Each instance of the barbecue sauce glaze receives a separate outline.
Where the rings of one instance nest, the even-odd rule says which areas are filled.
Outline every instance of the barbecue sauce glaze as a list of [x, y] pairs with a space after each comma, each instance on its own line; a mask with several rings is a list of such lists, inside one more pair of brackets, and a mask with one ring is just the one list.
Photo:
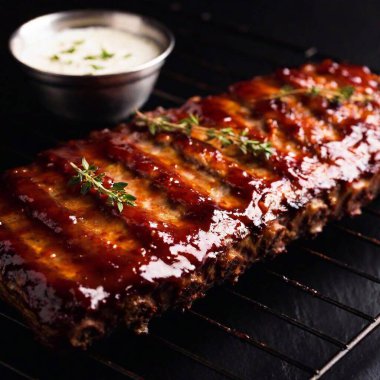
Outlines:
[[[175, 122], [192, 112], [198, 115], [202, 125], [217, 128], [231, 127], [238, 131], [248, 128], [250, 138], [271, 142], [274, 151], [269, 159], [248, 157], [230, 149], [221, 149], [215, 144], [175, 133], [160, 134], [154, 138], [132, 123], [110, 131], [95, 132], [87, 141], [73, 141], [42, 154], [37, 164], [9, 171], [5, 174], [0, 193], [0, 265], [5, 283], [16, 283], [23, 288], [22, 301], [37, 314], [43, 323], [56, 325], [68, 318], [79, 320], [87, 313], [97, 313], [109, 306], [122, 309], [124, 299], [134, 294], [145, 294], [165, 285], [181, 290], [181, 278], [196, 271], [251, 234], [255, 237], [270, 222], [301, 208], [316, 196], [324, 196], [336, 186], [349, 186], [354, 181], [379, 170], [380, 156], [379, 79], [366, 68], [326, 61], [320, 64], [308, 64], [296, 69], [281, 69], [271, 76], [257, 78], [232, 85], [227, 93], [202, 99], [194, 97], [179, 109], [153, 111], [155, 115], [163, 113]], [[79, 165], [82, 157], [99, 166], [99, 171], [106, 172], [105, 184], [110, 187], [114, 181], [124, 180], [130, 183], [128, 190], [137, 197], [136, 207], [127, 207], [120, 213], [106, 204], [105, 199], [94, 191], [82, 198], [78, 189], [66, 187], [67, 180], [74, 174], [69, 162]], [[355, 94], [366, 94], [371, 99], [365, 102], [347, 101], [338, 103], [321, 96], [300, 95], [268, 100], [264, 98], [279, 91], [284, 84], [299, 88], [320, 87], [334, 89], [349, 85], [355, 86]], [[184, 175], [185, 170], [190, 173], [199, 172], [199, 178]]]

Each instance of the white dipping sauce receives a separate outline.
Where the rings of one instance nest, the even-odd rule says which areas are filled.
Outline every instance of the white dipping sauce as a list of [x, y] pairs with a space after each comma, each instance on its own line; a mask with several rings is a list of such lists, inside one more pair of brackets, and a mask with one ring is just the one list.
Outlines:
[[38, 35], [17, 44], [15, 53], [22, 62], [34, 68], [52, 73], [74, 75], [100, 75], [124, 72], [151, 60], [160, 54], [159, 46], [153, 40], [125, 31], [107, 27], [87, 27], [67, 29], [48, 35]]

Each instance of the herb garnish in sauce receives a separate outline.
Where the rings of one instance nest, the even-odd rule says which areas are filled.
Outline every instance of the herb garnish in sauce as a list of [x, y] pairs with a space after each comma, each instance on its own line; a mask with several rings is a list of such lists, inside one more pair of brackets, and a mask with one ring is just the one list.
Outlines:
[[136, 197], [130, 194], [126, 193], [125, 189], [129, 184], [125, 182], [114, 182], [110, 188], [106, 188], [103, 183], [105, 173], [98, 173], [98, 167], [94, 165], [90, 165], [85, 158], [82, 158], [81, 168], [70, 161], [70, 164], [77, 174], [70, 179], [69, 186], [80, 185], [81, 190], [80, 191], [83, 196], [93, 189], [99, 193], [107, 196], [107, 203], [112, 206], [116, 206], [120, 213], [124, 210], [124, 205], [131, 206], [135, 206]]
[[247, 130], [238, 133], [231, 128], [223, 128], [221, 129], [209, 128], [201, 126], [199, 118], [193, 114], [189, 114], [187, 118], [182, 119], [177, 122], [171, 122], [164, 116], [151, 117], [138, 111], [136, 113], [136, 125], [148, 128], [149, 132], [153, 135], [160, 132], [179, 132], [191, 136], [193, 133], [207, 141], [215, 140], [219, 142], [223, 148], [235, 145], [245, 154], [250, 154], [254, 156], [264, 155], [267, 159], [273, 152], [270, 143], [249, 139]]

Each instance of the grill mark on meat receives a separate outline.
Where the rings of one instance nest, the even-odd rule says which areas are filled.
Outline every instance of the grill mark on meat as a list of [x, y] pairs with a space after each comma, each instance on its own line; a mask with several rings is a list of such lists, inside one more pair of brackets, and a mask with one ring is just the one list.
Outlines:
[[[74, 153], [72, 151], [67, 159], [67, 154], [62, 150], [57, 150], [53, 152], [52, 151], [48, 153], [48, 160], [55, 165], [51, 168], [61, 171], [69, 178], [76, 173], [69, 164], [70, 160], [79, 165], [80, 163], [81, 157], [87, 157], [99, 167], [99, 172], [105, 172], [112, 175], [112, 168], [105, 164], [103, 167], [104, 161], [98, 160], [92, 160], [92, 154], [95, 153], [85, 149]], [[140, 207], [138, 201], [135, 207], [126, 208], [122, 214], [125, 218], [125, 221], [128, 222], [128, 214], [131, 218], [130, 225], [143, 226], [148, 222], [143, 220], [150, 220], [157, 224], [161, 225], [163, 227], [166, 225], [171, 226], [171, 220], [175, 220], [176, 214], [170, 213], [169, 209], [167, 215], [163, 215], [157, 220], [150, 214], [149, 219], [148, 216], [149, 211], [142, 207]], [[124, 176], [112, 177], [109, 175], [104, 176], [103, 184], [106, 186], [110, 186], [111, 184], [120, 180], [127, 180]], [[106, 199], [97, 192], [91, 190], [89, 194], [100, 200], [102, 205], [106, 206], [106, 208], [114, 210], [106, 204]], [[132, 216], [137, 216], [135, 221]], [[114, 215], [118, 215], [116, 212]]]
[[[336, 149], [339, 144], [343, 144], [344, 149], [348, 149], [348, 156], [355, 145], [355, 138], [357, 142], [361, 141], [359, 135], [363, 136], [362, 140], [369, 139], [373, 140], [367, 147], [376, 146], [375, 142], [378, 134], [377, 128], [380, 123], [380, 117], [378, 109], [376, 110], [370, 102], [360, 105], [353, 102], [346, 104], [339, 105], [338, 109], [332, 109], [326, 100], [322, 105], [320, 101], [317, 114], [315, 110], [309, 103], [313, 104], [313, 100], [309, 99], [306, 103], [298, 103], [300, 110], [300, 118], [304, 121], [307, 117], [316, 116], [329, 125], [335, 132], [339, 136], [334, 139], [323, 139], [316, 144], [315, 147], [321, 161], [325, 161], [329, 162], [333, 165], [340, 162]], [[353, 83], [346, 71], [345, 75], [322, 77], [324, 84], [333, 87], [355, 84], [356, 80]], [[360, 93], [366, 90], [359, 83], [371, 84], [375, 88], [374, 79], [368, 79], [368, 73], [366, 69], [362, 69], [354, 68], [354, 72], [362, 79], [356, 84], [356, 91]], [[321, 64], [326, 67], [316, 72], [327, 72], [344, 71], [348, 69], [342, 68], [331, 62]], [[281, 75], [286, 82], [294, 85], [295, 77], [299, 76], [299, 70], [292, 69], [290, 72], [286, 71], [287, 75]], [[347, 171], [350, 166], [345, 163], [341, 167], [342, 171], [339, 178], [345, 180], [349, 181], [349, 176], [342, 173]], [[359, 156], [353, 157], [351, 153], [351, 159], [352, 167], [355, 168], [360, 160]], [[313, 71], [312, 76], [316, 78], [315, 83], [319, 83], [322, 80]]]
[[[332, 125], [339, 135], [341, 135], [342, 126], [349, 125], [355, 120], [360, 120], [364, 117], [361, 114], [366, 112], [369, 106], [374, 102], [380, 105], [377, 100], [379, 95], [372, 91], [379, 88], [377, 76], [369, 75], [368, 69], [358, 68], [352, 70], [357, 73], [356, 79], [360, 78], [359, 83], [355, 84], [355, 91], [358, 93], [371, 94], [374, 99], [359, 106], [353, 102], [337, 106], [331, 105], [329, 101], [320, 97], [302, 97], [301, 100], [306, 106], [305, 111], [314, 113], [314, 115]], [[308, 65], [306, 70], [308, 77], [313, 79], [312, 83], [307, 83], [299, 77], [306, 76], [300, 70], [294, 69], [284, 69], [277, 72], [277, 76], [286, 84], [289, 84], [297, 88], [310, 88], [310, 85], [326, 87], [333, 89], [339, 88], [353, 84], [347, 71], [346, 76], [338, 75], [332, 75], [335, 71], [339, 72], [348, 70], [342, 68], [331, 61], [327, 61], [317, 67]], [[373, 111], [372, 106], [369, 111]], [[353, 81], [358, 82], [358, 80]]]
[[330, 60], [326, 60], [320, 64], [314, 67], [313, 69], [316, 73], [320, 74], [325, 77], [330, 77], [334, 79], [341, 84], [349, 84], [354, 86], [357, 88], [364, 88], [369, 87], [377, 91], [379, 90], [379, 79], [376, 75], [371, 73], [367, 67], [342, 64], [338, 64]]
[[[237, 133], [239, 133], [245, 130], [249, 138], [264, 142], [266, 135], [265, 131], [262, 127], [262, 121], [252, 117], [252, 110], [249, 104], [247, 104], [232, 93], [229, 93], [224, 95], [222, 99], [212, 96], [205, 99], [198, 100], [198, 113], [202, 116], [201, 125], [218, 129], [230, 127]], [[243, 158], [241, 154], [239, 158]], [[233, 113], [231, 110], [233, 107]]]
[[[68, 209], [58, 202], [39, 184], [34, 183], [33, 176], [43, 177], [37, 172], [30, 170], [26, 170], [21, 173], [17, 171], [10, 172], [7, 176], [7, 181], [9, 185], [13, 187], [13, 194], [26, 208], [30, 216], [38, 220], [48, 228], [57, 234], [65, 237], [66, 246], [80, 248], [82, 251], [77, 253], [81, 255], [87, 252], [94, 255], [104, 256], [102, 254], [111, 255], [116, 259], [121, 256], [125, 256], [126, 251], [126, 247], [120, 248], [116, 242], [110, 240], [106, 241], [100, 236], [83, 227], [82, 221], [83, 217], [77, 212]], [[127, 246], [131, 250], [136, 248], [136, 242], [131, 239], [129, 240], [135, 244]], [[48, 174], [54, 178], [54, 174], [48, 172]], [[59, 185], [56, 182], [55, 186]]]
[[[256, 178], [251, 183], [251, 187], [250, 202], [245, 206], [245, 210], [241, 213], [234, 216], [240, 220], [244, 221], [253, 219], [255, 221], [255, 225], [259, 225], [263, 220], [260, 218], [266, 213], [265, 221], [269, 221], [276, 217], [277, 213], [268, 212], [268, 208], [272, 207], [273, 208], [275, 204], [281, 204], [285, 199], [283, 194], [279, 194], [279, 196], [272, 197], [264, 192], [264, 194], [258, 194], [266, 187], [276, 190], [282, 184], [286, 192], [289, 192], [289, 188], [290, 184], [288, 183], [283, 184], [282, 181], [271, 179], [274, 182], [272, 186], [267, 174], [266, 178]], [[253, 209], [251, 208], [252, 198], [254, 202], [258, 202], [258, 206]], [[193, 142], [203, 143], [196, 139], [192, 138]], [[201, 112], [201, 108], [199, 108], [197, 112]], [[181, 138], [177, 136], [175, 140], [179, 139]], [[273, 206], [268, 206], [270, 202]], [[241, 164], [238, 160], [237, 164]]]
[[313, 147], [310, 143], [309, 129], [311, 122], [308, 119], [305, 125], [300, 121], [296, 117], [294, 108], [289, 106], [287, 102], [283, 99], [275, 99], [258, 102], [259, 103], [251, 107], [262, 116], [269, 123], [269, 129], [273, 134], [274, 130], [279, 136], [275, 141], [281, 146], [284, 151], [296, 151], [298, 155], [313, 155], [314, 153]]
[[[21, 264], [30, 265], [30, 269], [41, 270], [33, 265], [47, 265], [50, 273], [61, 268], [65, 278], [70, 279], [75, 278], [76, 274], [71, 264], [71, 260], [65, 260], [70, 257], [63, 254], [63, 248], [54, 240], [55, 236], [51, 233], [47, 233], [41, 226], [34, 225], [33, 228], [31, 222], [17, 206], [12, 200], [1, 195], [1, 201], [7, 202], [7, 206], [1, 205], [1, 223], [0, 228], [2, 236], [1, 245], [1, 250], [7, 250], [19, 244], [28, 248], [15, 251], [19, 257], [14, 264]], [[57, 260], [49, 260], [48, 257], [55, 253]], [[14, 265], [10, 261], [8, 265]], [[55, 280], [55, 276], [51, 279]]]
[[[172, 146], [187, 160], [195, 163], [211, 173], [218, 176], [224, 183], [235, 189], [238, 189], [237, 196], [252, 196], [252, 190], [257, 190], [259, 184], [269, 183], [274, 180], [278, 179], [278, 175], [273, 171], [273, 167], [265, 164], [265, 160], [256, 159], [256, 162], [247, 162], [241, 154], [232, 154], [225, 149], [222, 151], [216, 147], [210, 142], [205, 142], [195, 138], [182, 135], [176, 134], [174, 138], [169, 138], [168, 143]], [[176, 115], [176, 120], [186, 116], [185, 112], [193, 111], [202, 116], [201, 124], [207, 126], [218, 128], [227, 127], [231, 127], [236, 131], [248, 129], [250, 138], [258, 139], [264, 141], [265, 134], [257, 127], [257, 122], [249, 117], [249, 110], [245, 109], [245, 115], [237, 115], [237, 112], [230, 112], [231, 104], [233, 104], [233, 108], [240, 109], [244, 107], [226, 95], [222, 97], [211, 96], [203, 100], [197, 98], [187, 102]], [[213, 123], [211, 117], [215, 118], [219, 124]], [[165, 137], [162, 138], [165, 144]], [[215, 98], [217, 100], [214, 105]]]
[[212, 127], [220, 128], [231, 127], [238, 130], [243, 130], [251, 126], [251, 124], [246, 117], [249, 113], [249, 110], [237, 102], [228, 94], [224, 94], [222, 95], [212, 95], [204, 98], [196, 97], [190, 98], [184, 105], [177, 109], [169, 110], [169, 116], [175, 120], [179, 120], [191, 113], [193, 114], [202, 115], [202, 124]]
[[[93, 320], [105, 308], [107, 299], [103, 299], [98, 296], [96, 311], [93, 307], [94, 301], [84, 293], [86, 289], [88, 270], [79, 271], [76, 263], [71, 260], [71, 255], [57, 244], [57, 237], [48, 231], [33, 223], [7, 198], [1, 197], [1, 215], [2, 225], [0, 225], [0, 266], [1, 292], [4, 296], [4, 289], [7, 289], [7, 297], [15, 306], [24, 311], [24, 316], [32, 326], [39, 334], [39, 340], [49, 344], [59, 344], [67, 342], [67, 332], [71, 330], [86, 317]], [[112, 306], [116, 315], [119, 306], [113, 302]], [[102, 318], [104, 324], [110, 317], [103, 313]], [[3, 202], [12, 207], [6, 211]], [[94, 285], [89, 283], [90, 288]]]
[[[268, 134], [267, 138], [271, 143], [275, 151], [273, 155], [268, 160], [262, 164], [265, 168], [272, 171], [275, 176], [287, 178], [291, 183], [285, 186], [290, 186], [296, 193], [302, 186], [301, 182], [304, 180], [304, 174], [298, 169], [302, 167], [304, 162], [315, 160], [313, 152], [308, 149], [293, 137], [289, 138], [289, 136], [294, 136], [294, 129], [292, 133], [292, 128], [283, 128], [290, 122], [283, 117], [283, 109], [274, 104], [272, 100], [266, 100], [260, 102], [259, 112], [257, 104], [250, 105], [252, 112], [258, 112], [263, 119], [267, 121]], [[244, 93], [240, 99], [248, 104], [250, 99], [243, 99]]]
[[[174, 225], [169, 221], [161, 220], [157, 219], [144, 208], [137, 205], [133, 207], [125, 207], [122, 213], [119, 213], [106, 204], [106, 200], [95, 191], [90, 191], [89, 196], [95, 197], [100, 203], [104, 209], [111, 213], [114, 217], [123, 220], [126, 226], [140, 241], [144, 242], [143, 252], [150, 247], [159, 248], [163, 250], [170, 244], [174, 242], [174, 236], [176, 232], [182, 231], [182, 235], [185, 235], [185, 230], [186, 223]], [[69, 165], [64, 152], [58, 151], [48, 153], [50, 162], [54, 162], [59, 170], [63, 170], [68, 177], [72, 176], [73, 172]], [[72, 160], [79, 164], [80, 160], [81, 154], [74, 156], [71, 151], [70, 156]], [[113, 183], [114, 179], [108, 176], [104, 176], [104, 183]], [[98, 170], [103, 171], [101, 165]], [[88, 154], [83, 156], [89, 157]]]
[[[243, 227], [242, 222], [232, 215], [228, 215], [218, 210], [214, 210], [211, 216], [200, 220], [189, 222], [185, 220], [179, 219], [176, 225], [155, 219], [153, 215], [149, 215], [147, 211], [137, 206], [133, 207], [125, 207], [121, 215], [113, 211], [113, 216], [123, 219], [126, 223], [127, 227], [139, 238], [143, 245], [143, 251], [144, 257], [151, 257], [155, 251], [160, 251], [160, 257], [157, 257], [157, 264], [148, 266], [143, 259], [135, 265], [136, 272], [141, 271], [145, 272], [147, 271], [160, 273], [178, 267], [177, 273], [191, 269], [201, 261], [204, 255], [204, 249], [209, 249], [221, 240], [230, 240], [235, 236], [239, 236]], [[48, 154], [50, 162], [54, 162], [62, 169], [72, 175], [65, 152], [55, 150], [54, 152], [50, 151]], [[216, 240], [214, 237], [214, 231], [219, 223], [224, 226], [224, 230]], [[70, 150], [70, 159], [79, 163], [81, 155]], [[211, 240], [204, 246], [199, 236], [210, 236]], [[146, 273], [145, 280], [153, 284], [152, 275]], [[86, 149], [83, 153], [87, 157], [92, 157]], [[105, 177], [105, 181], [112, 183], [113, 179]], [[194, 228], [194, 233], [189, 232], [189, 228]], [[95, 197], [99, 197], [97, 193], [91, 192]]]
[[[137, 242], [133, 235], [128, 230], [122, 222], [102, 210], [97, 208], [97, 203], [89, 197], [78, 197], [77, 189], [67, 189], [67, 182], [66, 178], [56, 172], [46, 170], [39, 173], [39, 180], [38, 184], [41, 190], [45, 192], [69, 213], [69, 217], [75, 226], [80, 226], [82, 231], [80, 236], [84, 236], [89, 233], [106, 242], [111, 246], [116, 242], [121, 249], [125, 250], [130, 250], [137, 247]], [[112, 228], [103, 228], [112, 223]]]
[[[265, 168], [272, 171], [274, 175], [286, 177], [291, 183], [290, 187], [294, 187], [294, 192], [297, 192], [302, 186], [299, 182], [301, 174], [298, 169], [305, 161], [313, 159], [313, 153], [306, 146], [301, 144], [294, 136], [295, 132], [291, 128], [286, 130], [280, 126], [287, 122], [283, 117], [277, 100], [264, 100], [257, 102], [251, 100], [260, 99], [272, 94], [275, 89], [280, 90], [280, 86], [277, 80], [272, 80], [269, 89], [266, 85], [262, 83], [262, 78], [258, 78], [247, 82], [239, 83], [231, 87], [232, 96], [247, 106], [256, 117], [260, 117], [266, 120], [267, 138], [271, 143], [275, 152], [267, 161], [262, 163]], [[252, 92], [252, 87], [256, 90]]]
[[[139, 174], [149, 177], [151, 181], [168, 194], [170, 199], [181, 203], [191, 213], [201, 206], [205, 211], [208, 209], [212, 212], [216, 209], [231, 210], [244, 207], [244, 204], [237, 198], [230, 194], [230, 188], [223, 185], [219, 178], [199, 170], [200, 169], [191, 162], [184, 161], [186, 160], [168, 145], [152, 144], [145, 134], [135, 132], [133, 135], [133, 140], [139, 140], [141, 143], [128, 142], [132, 139], [127, 135], [132, 132], [128, 129], [122, 131], [122, 136], [116, 136], [116, 144], [113, 137], [110, 138], [108, 148], [111, 156], [122, 162], [130, 168], [136, 170]], [[136, 166], [143, 162], [142, 168]], [[139, 157], [135, 159], [131, 157]]]
[[[316, 143], [313, 133], [316, 129], [320, 130], [322, 127], [321, 122], [313, 118], [308, 114], [299, 111], [300, 103], [297, 99], [292, 100], [285, 100], [277, 101], [275, 106], [270, 107], [271, 118], [277, 121], [279, 130], [282, 131], [282, 136], [293, 136], [292, 142], [293, 140], [298, 147], [302, 147], [302, 152], [306, 155], [316, 155], [315, 145]], [[263, 112], [264, 117], [268, 118], [268, 116]]]
[[[70, 259], [73, 266], [86, 277], [81, 279], [83, 286], [93, 286], [97, 285], [97, 277], [103, 278], [103, 283], [104, 287], [107, 291], [114, 290], [115, 286], [115, 279], [117, 278], [118, 288], [121, 285], [124, 274], [129, 272], [124, 269], [131, 264], [131, 257], [141, 255], [141, 248], [137, 247], [131, 247], [127, 250], [119, 248], [115, 242], [108, 244], [90, 231], [86, 231], [81, 227], [81, 223], [74, 225], [71, 212], [58, 203], [47, 193], [39, 186], [36, 185], [29, 177], [32, 173], [26, 171], [20, 177], [20, 173], [13, 174], [13, 173], [8, 174], [7, 179], [17, 190], [14, 195], [23, 203], [29, 216], [38, 220], [45, 227], [58, 235], [54, 245], [50, 250], [53, 253], [58, 250], [62, 252], [66, 251], [70, 251]], [[75, 219], [80, 220], [79, 215], [74, 215]]]
[[[294, 170], [295, 167], [300, 167], [305, 163], [305, 159], [309, 160], [310, 165], [314, 160], [315, 164], [323, 163], [326, 152], [322, 152], [322, 155], [318, 144], [313, 144], [313, 152], [316, 152], [317, 157], [307, 157], [306, 154], [297, 154], [297, 158], [294, 160], [290, 160], [288, 155], [283, 156], [279, 159], [278, 155], [273, 156], [270, 160], [278, 162], [274, 166], [280, 169], [280, 173], [297, 181], [301, 173], [297, 170]], [[282, 75], [280, 79], [288, 78], [286, 83], [294, 85], [296, 84], [298, 87], [309, 88], [317, 83], [308, 76], [302, 74], [299, 70], [295, 69], [291, 70], [285, 69], [281, 71], [282, 74], [290, 72], [290, 75]], [[283, 125], [287, 125], [292, 124], [293, 120], [287, 116], [287, 110], [292, 109], [289, 107], [268, 107], [260, 108], [260, 110], [264, 118], [273, 117], [274, 120], [280, 120]], [[301, 120], [297, 123], [304, 132], [304, 135], [309, 135], [305, 126], [312, 128], [318, 122], [307, 116], [309, 114], [308, 110], [302, 109], [297, 117]], [[301, 186], [305, 186], [309, 183], [312, 185], [307, 188], [317, 187], [315, 179], [315, 175], [313, 181], [306, 181], [301, 178]], [[327, 151], [327, 162], [335, 161], [337, 157], [335, 157], [332, 161], [331, 156]], [[348, 178], [343, 178], [345, 174], [341, 173], [336, 180], [343, 179], [348, 180]], [[260, 102], [267, 106], [273, 102], [272, 100]], [[240, 90], [240, 95], [243, 100], [244, 98], [244, 90]], [[293, 109], [296, 109], [299, 103], [293, 105]], [[345, 164], [343, 169], [347, 169], [347, 165]], [[343, 138], [342, 142], [349, 140]], [[316, 174], [323, 174], [323, 172], [317, 172]], [[292, 165], [288, 166], [291, 161], [293, 161]], [[280, 127], [281, 123], [276, 125]], [[355, 132], [361, 134], [358, 130]], [[292, 133], [288, 133], [287, 135], [292, 135]], [[255, 104], [251, 107], [255, 108]], [[300, 143], [304, 143], [301, 139]], [[333, 147], [333, 143], [329, 145]], [[305, 144], [301, 145], [305, 148]], [[354, 163], [354, 158], [351, 162]], [[326, 175], [324, 177], [329, 178]], [[324, 112], [326, 113], [326, 108]], [[343, 124], [342, 122], [339, 126]]]
[[115, 136], [111, 136], [109, 140], [105, 142], [108, 155], [113, 159], [120, 161], [130, 169], [135, 171], [143, 177], [148, 177], [154, 185], [166, 192], [171, 201], [178, 202], [185, 206], [190, 213], [196, 212], [199, 207], [203, 207], [211, 212], [219, 207], [213, 202], [210, 197], [201, 193], [193, 188], [181, 178], [177, 171], [153, 156], [152, 154], [147, 154], [141, 149], [128, 142], [127, 137], [119, 134]]
[[76, 292], [77, 282], [81, 275], [71, 260], [71, 256], [66, 253], [53, 234], [32, 223], [12, 201], [2, 195], [1, 200], [0, 253], [1, 277], [3, 281], [9, 282], [9, 286], [12, 292], [19, 292], [22, 302], [37, 313], [44, 323], [53, 324], [63, 317], [62, 308], [71, 308], [78, 298], [87, 305], [86, 299], [81, 298], [81, 294]]
[[[313, 154], [312, 147], [308, 146], [306, 136], [307, 136], [306, 125], [302, 125], [295, 119], [293, 109], [282, 99], [269, 99], [256, 101], [252, 101], [252, 95], [250, 92], [251, 87], [256, 85], [255, 81], [260, 81], [261, 78], [235, 85], [231, 90], [231, 95], [238, 101], [249, 109], [252, 115], [258, 118], [261, 118], [267, 122], [266, 128], [268, 135], [266, 136], [278, 150], [288, 154], [290, 151], [299, 156], [309, 154]], [[255, 95], [258, 99], [268, 97], [268, 91], [261, 85], [260, 90], [256, 90]], [[277, 81], [272, 84], [277, 90], [277, 92], [281, 91], [282, 84]], [[309, 119], [307, 124], [310, 124]]]
[[237, 162], [232, 158], [228, 157], [219, 150], [208, 144], [190, 137], [182, 135], [170, 140], [170, 143], [188, 160], [195, 163], [204, 169], [209, 171], [220, 178], [220, 180], [238, 190], [237, 196], [250, 197], [255, 183], [263, 181], [269, 181], [274, 180], [273, 173], [258, 167], [253, 168]]

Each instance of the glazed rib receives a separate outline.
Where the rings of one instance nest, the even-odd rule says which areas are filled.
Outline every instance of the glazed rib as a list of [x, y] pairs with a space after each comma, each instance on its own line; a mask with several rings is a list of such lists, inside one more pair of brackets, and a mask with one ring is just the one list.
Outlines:
[[[134, 121], [113, 130], [94, 132], [87, 140], [73, 141], [41, 154], [36, 163], [4, 173], [0, 188], [0, 293], [3, 298], [18, 308], [43, 342], [50, 344], [69, 344], [86, 349], [94, 340], [109, 334], [121, 323], [140, 333], [147, 331], [149, 321], [169, 308], [189, 306], [212, 286], [226, 280], [235, 280], [255, 261], [284, 251], [287, 243], [301, 235], [319, 233], [328, 220], [359, 213], [361, 207], [377, 195], [380, 187], [380, 104], [379, 77], [366, 68], [327, 61], [319, 64], [308, 64], [296, 69], [282, 69], [269, 76], [256, 78], [233, 85], [225, 94], [191, 99], [178, 109], [152, 111], [151, 116], [165, 116], [174, 123], [191, 114], [197, 114], [203, 127], [231, 128], [236, 132], [247, 130], [250, 138], [271, 144], [273, 153], [268, 157], [247, 155], [232, 147], [224, 148], [217, 142], [174, 132], [152, 135]], [[128, 182], [128, 191], [137, 197], [136, 206], [125, 206], [121, 214], [94, 190], [82, 197], [77, 189], [66, 184], [75, 173], [70, 162], [80, 165], [82, 156], [105, 173], [104, 183]], [[273, 98], [285, 85], [308, 90], [315, 87], [331, 90], [353, 85], [356, 95], [365, 95], [365, 102], [349, 98], [341, 102], [321, 95], [300, 93]]]

